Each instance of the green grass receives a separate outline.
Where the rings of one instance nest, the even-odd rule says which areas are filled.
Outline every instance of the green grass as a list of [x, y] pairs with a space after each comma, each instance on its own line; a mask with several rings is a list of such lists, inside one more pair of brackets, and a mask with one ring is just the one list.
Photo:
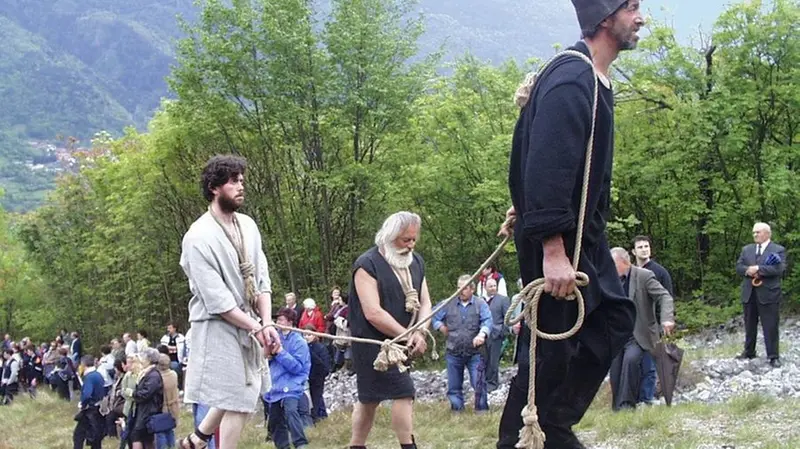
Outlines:
[[[608, 393], [604, 388], [576, 430], [589, 447], [600, 445], [605, 449], [692, 449], [730, 445], [738, 448], [800, 448], [800, 400], [778, 400], [754, 395], [737, 398], [726, 404], [708, 406], [696, 403], [669, 407], [645, 407], [632, 411], [612, 413], [608, 403]], [[0, 407], [0, 449], [26, 449], [30, 448], [69, 449], [74, 422], [72, 418], [77, 409], [76, 403], [66, 403], [47, 393], [42, 393], [35, 401], [21, 395], [10, 407]], [[415, 431], [420, 449], [468, 449], [489, 448], [494, 447], [501, 410], [496, 409], [482, 416], [472, 413], [452, 414], [445, 401], [437, 403], [417, 404], [415, 408]], [[311, 443], [308, 449], [335, 449], [347, 447], [350, 431], [349, 410], [333, 414], [318, 426], [307, 430], [307, 435]], [[394, 449], [398, 447], [391, 432], [388, 404], [380, 409], [369, 443], [371, 449]], [[260, 421], [260, 414], [255, 414], [247, 426], [240, 445], [241, 449], [275, 447], [264, 442], [265, 430], [256, 426]], [[191, 430], [189, 413], [185, 413], [179, 423], [178, 436], [184, 436]], [[116, 449], [119, 441], [106, 438], [103, 447]]]

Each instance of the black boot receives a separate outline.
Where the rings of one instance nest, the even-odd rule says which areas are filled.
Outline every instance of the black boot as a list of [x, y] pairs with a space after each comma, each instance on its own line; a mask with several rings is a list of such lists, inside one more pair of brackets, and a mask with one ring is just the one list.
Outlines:
[[415, 439], [413, 435], [412, 436], [412, 443], [408, 444], [401, 444], [401, 449], [417, 449], [417, 447], [415, 443]]

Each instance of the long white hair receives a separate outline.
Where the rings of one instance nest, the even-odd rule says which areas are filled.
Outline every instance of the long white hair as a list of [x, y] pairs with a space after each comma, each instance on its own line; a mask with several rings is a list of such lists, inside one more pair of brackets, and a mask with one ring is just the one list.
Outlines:
[[398, 236], [410, 226], [421, 226], [421, 217], [415, 213], [404, 211], [400, 211], [389, 216], [384, 222], [382, 226], [375, 236], [375, 244], [379, 247], [385, 247], [393, 243]]

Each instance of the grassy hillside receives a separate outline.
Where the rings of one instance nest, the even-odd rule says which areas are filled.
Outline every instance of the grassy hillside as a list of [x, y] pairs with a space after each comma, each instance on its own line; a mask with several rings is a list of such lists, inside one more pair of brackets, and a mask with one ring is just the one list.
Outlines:
[[[605, 398], [599, 397], [578, 427], [578, 433], [590, 449], [661, 449], [736, 448], [794, 449], [800, 444], [796, 423], [800, 420], [799, 400], [778, 400], [754, 395], [741, 397], [720, 405], [685, 404], [674, 407], [648, 407], [626, 412], [612, 413]], [[77, 412], [76, 402], [67, 403], [45, 391], [35, 401], [21, 395], [12, 406], [0, 407], [0, 421], [10, 429], [25, 429], [0, 433], [0, 449], [46, 448], [53, 449], [67, 449], [72, 447], [71, 437], [75, 424], [71, 417]], [[482, 449], [494, 447], [501, 410], [495, 406], [489, 413], [480, 415], [470, 411], [460, 414], [451, 413], [446, 402], [433, 403], [419, 403], [415, 405], [415, 436], [420, 449]], [[333, 449], [346, 448], [350, 433], [350, 410], [335, 413], [315, 427], [307, 430], [309, 449]], [[380, 407], [368, 444], [373, 449], [393, 449], [398, 447], [391, 430], [388, 402], [386, 407]], [[258, 411], [247, 425], [239, 445], [241, 449], [273, 448], [275, 443], [264, 443], [265, 429], [257, 426], [262, 421]], [[190, 414], [184, 410], [175, 436], [184, 437], [192, 430]], [[103, 441], [103, 449], [119, 448], [119, 440], [107, 438]]]

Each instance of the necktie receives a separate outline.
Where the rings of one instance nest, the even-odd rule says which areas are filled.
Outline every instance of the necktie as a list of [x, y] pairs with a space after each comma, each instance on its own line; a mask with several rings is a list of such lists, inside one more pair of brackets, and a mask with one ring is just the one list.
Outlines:
[[760, 257], [762, 253], [762, 251], [761, 244], [757, 244], [757, 248], [756, 257]]

